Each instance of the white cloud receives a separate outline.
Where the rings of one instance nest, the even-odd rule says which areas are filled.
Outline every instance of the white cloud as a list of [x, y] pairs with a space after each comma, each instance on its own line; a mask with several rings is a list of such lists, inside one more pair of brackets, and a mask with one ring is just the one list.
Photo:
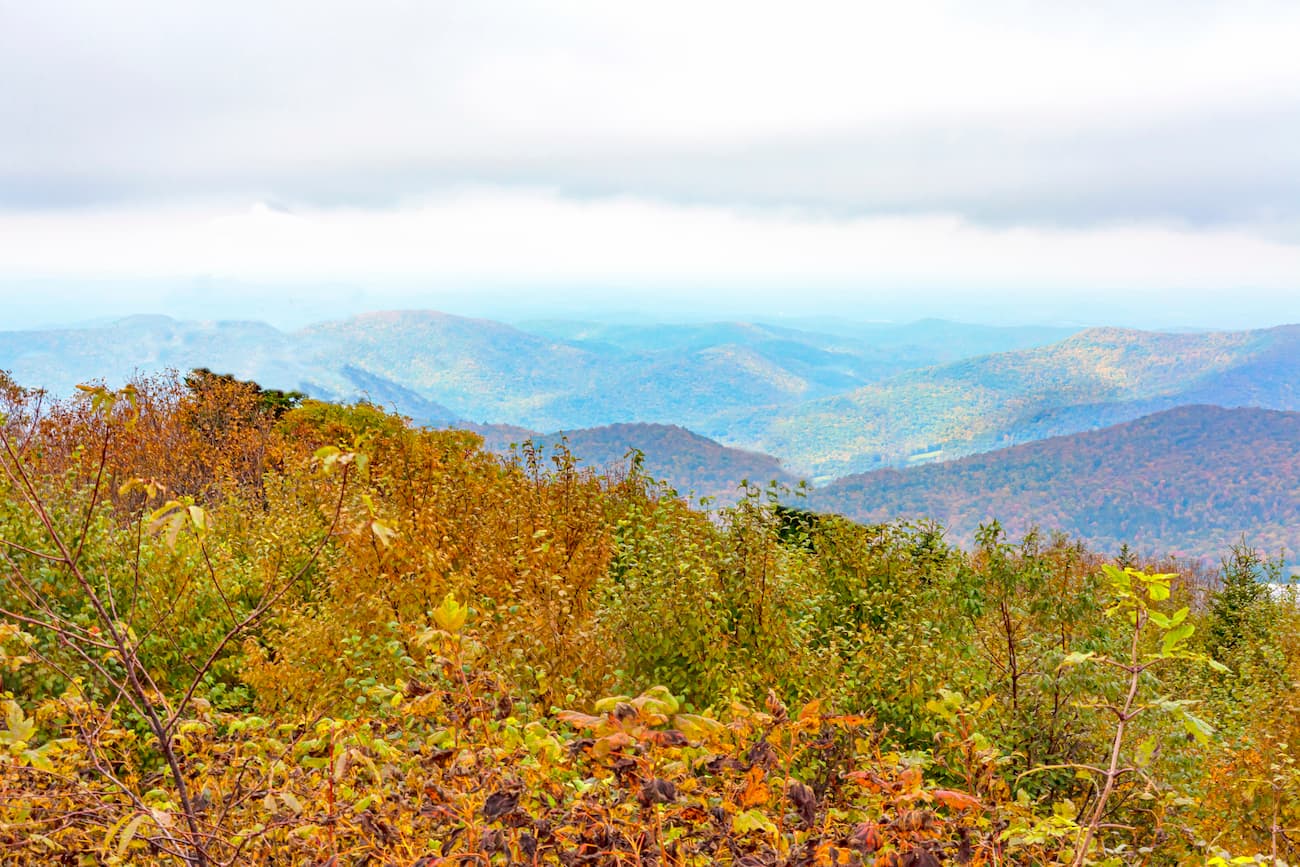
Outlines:
[[1003, 300], [1040, 293], [1122, 298], [1130, 290], [1178, 291], [1205, 300], [1223, 288], [1284, 295], [1300, 288], [1300, 248], [1229, 229], [1195, 229], [1138, 225], [1097, 228], [991, 228], [946, 215], [832, 219], [795, 210], [746, 211], [714, 206], [684, 206], [626, 198], [575, 201], [540, 191], [470, 189], [399, 209], [320, 209], [288, 213], [261, 204], [239, 211], [191, 207], [169, 211], [122, 209], [0, 215], [0, 274], [61, 276], [66, 278], [202, 275], [231, 280], [339, 280], [450, 286], [569, 286], [574, 290], [651, 287], [686, 300], [702, 286], [714, 287], [720, 298], [760, 300], [798, 287], [829, 309], [844, 294], [924, 289], [959, 298], [996, 289]]

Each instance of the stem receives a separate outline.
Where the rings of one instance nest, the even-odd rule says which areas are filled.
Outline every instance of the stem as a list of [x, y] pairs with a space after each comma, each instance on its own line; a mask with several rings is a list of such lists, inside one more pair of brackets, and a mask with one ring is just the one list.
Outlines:
[[1084, 864], [1089, 847], [1100, 825], [1110, 796], [1121, 773], [1120, 756], [1127, 724], [1139, 711], [1134, 711], [1133, 706], [1140, 684], [1140, 678], [1145, 668], [1139, 661], [1139, 643], [1142, 629], [1147, 619], [1146, 611], [1138, 609], [1130, 650], [1130, 664], [1124, 668], [1129, 674], [1129, 686], [1122, 709], [1116, 711], [1117, 721], [1103, 787], [1072, 862], [1072, 867], [1080, 867]]

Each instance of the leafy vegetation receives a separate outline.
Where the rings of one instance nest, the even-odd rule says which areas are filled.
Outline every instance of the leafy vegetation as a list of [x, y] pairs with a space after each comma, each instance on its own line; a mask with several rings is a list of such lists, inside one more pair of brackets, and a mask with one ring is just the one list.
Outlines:
[[1015, 535], [1026, 533], [1035, 525], [1051, 526], [1086, 541], [1092, 548], [1116, 554], [1124, 544], [1141, 550], [1189, 556], [1221, 556], [1245, 535], [1252, 545], [1273, 553], [1300, 550], [1300, 414], [1188, 405], [1106, 429], [1041, 441], [946, 463], [845, 477], [813, 493], [812, 504], [869, 523], [923, 515], [942, 521], [960, 544], [971, 544], [980, 525], [996, 519]]
[[633, 462], [615, 473], [585, 471], [565, 448], [496, 457], [470, 432], [421, 430], [372, 406], [309, 401], [286, 408], [235, 377], [154, 378], [53, 403], [0, 376], [0, 858], [4, 863], [821, 865], [1286, 863], [1300, 858], [1300, 781], [1291, 759], [1300, 745], [1300, 608], [1288, 593], [1251, 593], [1244, 579], [1271, 566], [1259, 553], [1239, 548], [1222, 576], [1157, 562], [1107, 561], [1067, 538], [1030, 533], [1016, 541], [990, 523], [969, 554], [951, 546], [934, 523], [861, 524], [791, 508], [779, 487], [751, 487], [736, 506], [704, 513], [666, 492]]

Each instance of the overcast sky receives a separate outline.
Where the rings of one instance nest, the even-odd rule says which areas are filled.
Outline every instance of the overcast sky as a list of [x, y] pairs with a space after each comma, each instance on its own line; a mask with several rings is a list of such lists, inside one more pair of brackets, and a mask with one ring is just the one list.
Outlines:
[[1260, 325], [1300, 319], [1300, 2], [856, 2], [502, 2], [221, 0], [0, 0], [0, 313], [0, 328], [138, 311], [298, 322], [374, 307], [430, 307], [495, 316], [646, 311], [653, 315], [828, 315], [1168, 325]]

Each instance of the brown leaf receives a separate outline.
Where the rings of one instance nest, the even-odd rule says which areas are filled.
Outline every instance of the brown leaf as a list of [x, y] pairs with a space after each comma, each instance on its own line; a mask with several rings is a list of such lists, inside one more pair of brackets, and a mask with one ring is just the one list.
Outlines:
[[880, 847], [882, 842], [879, 825], [871, 821], [866, 821], [856, 826], [850, 840], [850, 844], [863, 854], [867, 855], [875, 853]]
[[817, 805], [817, 799], [811, 788], [804, 784], [796, 781], [788, 784], [786, 790], [787, 796], [799, 814], [806, 828], [810, 828], [815, 824]]
[[902, 860], [903, 867], [941, 867], [941, 862], [938, 857], [927, 849], [916, 847], [911, 850]]
[[748, 751], [747, 758], [751, 766], [760, 766], [764, 768], [770, 768], [776, 761], [776, 755], [774, 750], [770, 744], [765, 740], [760, 740]]
[[660, 747], [678, 747], [687, 746], [689, 742], [685, 734], [677, 730], [666, 730], [662, 731], [654, 731], [647, 734], [646, 739]]
[[677, 800], [678, 795], [674, 782], [655, 778], [646, 781], [638, 794], [638, 800], [641, 805], [646, 807], [656, 804], [672, 803]]
[[788, 712], [787, 708], [774, 689], [769, 689], [766, 701], [767, 710], [772, 714], [775, 723], [785, 723], [788, 719]]
[[496, 792], [489, 795], [484, 803], [483, 810], [484, 817], [490, 821], [498, 819], [515, 811], [518, 807], [519, 793]]

